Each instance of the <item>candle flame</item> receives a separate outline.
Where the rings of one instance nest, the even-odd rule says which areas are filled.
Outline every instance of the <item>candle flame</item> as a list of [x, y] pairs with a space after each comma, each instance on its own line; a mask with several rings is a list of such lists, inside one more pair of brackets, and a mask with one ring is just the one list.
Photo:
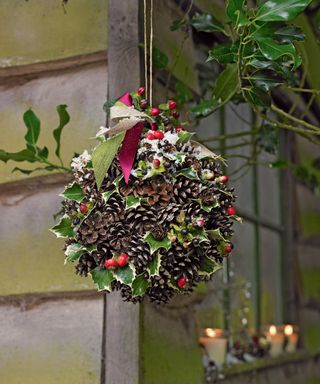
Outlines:
[[216, 331], [214, 329], [210, 328], [206, 328], [205, 332], [207, 336], [212, 338], [216, 336]]
[[289, 336], [293, 334], [293, 326], [291, 325], [286, 325], [284, 329], [284, 331], [285, 335]]
[[277, 329], [275, 325], [271, 325], [269, 329], [270, 336], [271, 335], [276, 335], [277, 333]]

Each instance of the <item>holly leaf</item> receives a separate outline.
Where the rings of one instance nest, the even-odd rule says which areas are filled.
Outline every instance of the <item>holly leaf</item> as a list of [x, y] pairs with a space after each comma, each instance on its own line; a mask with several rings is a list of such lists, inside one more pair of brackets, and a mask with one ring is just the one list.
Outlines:
[[246, 1], [244, 0], [228, 0], [227, 5], [226, 12], [231, 21], [238, 27], [246, 25], [248, 23], [248, 19], [246, 13]]
[[40, 121], [34, 112], [30, 109], [24, 113], [23, 118], [25, 124], [27, 128], [27, 132], [24, 138], [25, 138], [27, 147], [30, 151], [36, 153], [36, 144], [39, 137], [40, 131]]
[[154, 257], [153, 259], [148, 266], [147, 269], [148, 272], [150, 277], [157, 276], [159, 275], [159, 271], [161, 264], [161, 256], [159, 252], [157, 252]]
[[97, 267], [89, 273], [91, 274], [91, 275], [94, 282], [97, 286], [99, 291], [105, 290], [110, 291], [111, 289], [111, 284], [112, 282], [115, 278], [113, 271], [109, 269], [106, 269], [102, 267]]
[[130, 265], [128, 263], [128, 265], [122, 268], [117, 268], [114, 272], [114, 274], [117, 280], [124, 284], [131, 286], [132, 283], [135, 275], [134, 271]]
[[195, 13], [192, 18], [191, 20], [191, 24], [197, 31], [210, 33], [213, 32], [224, 32], [224, 25], [221, 23], [215, 18], [210, 14], [203, 14]]
[[199, 179], [199, 178], [196, 172], [191, 168], [186, 168], [179, 171], [179, 173], [175, 176], [183, 176], [189, 179]]
[[201, 100], [196, 106], [191, 109], [191, 112], [195, 114], [195, 116], [199, 118], [201, 117], [205, 117], [209, 115], [215, 111], [219, 108], [220, 104], [217, 100]]
[[190, 141], [192, 136], [196, 133], [192, 132], [184, 131], [179, 131], [178, 134], [179, 140], [178, 138], [177, 144], [182, 144], [186, 143]]
[[98, 189], [100, 189], [101, 185], [112, 162], [124, 138], [125, 134], [126, 133], [122, 132], [110, 138], [104, 142], [100, 143], [94, 150], [92, 154], [92, 163]]
[[267, 1], [259, 7], [254, 21], [260, 20], [261, 21], [287, 21], [295, 19], [299, 14], [303, 12], [306, 7], [310, 4], [312, 0], [271, 0]]
[[83, 245], [76, 243], [74, 243], [67, 246], [65, 253], [66, 257], [64, 263], [71, 262], [78, 260], [85, 252], [86, 254], [86, 249]]
[[141, 275], [136, 276], [132, 283], [132, 297], [143, 296], [150, 285], [150, 282], [145, 278], [143, 274], [139, 274]]
[[58, 224], [51, 228], [50, 230], [59, 238], [74, 237], [75, 234], [74, 233], [72, 226], [71, 219], [68, 217], [63, 217]]
[[69, 200], [80, 202], [81, 202], [84, 197], [84, 195], [82, 189], [80, 185], [74, 182], [70, 187], [67, 187], [61, 195], [62, 196]]
[[169, 108], [168, 103], [163, 103], [158, 105], [159, 109], [164, 110], [169, 110]]
[[168, 237], [166, 236], [163, 240], [159, 240], [161, 241], [155, 239], [149, 231], [144, 237], [145, 242], [146, 241], [150, 248], [151, 254], [155, 252], [157, 250], [161, 248], [163, 248], [167, 251], [171, 248], [172, 244]]
[[116, 190], [113, 190], [109, 191], [102, 193], [102, 197], [105, 203], [108, 201], [112, 194], [113, 194], [117, 191]]
[[115, 186], [117, 191], [119, 191], [119, 185], [122, 179], [123, 179], [123, 175], [119, 175], [114, 181], [113, 183]]
[[220, 63], [220, 64], [224, 64], [233, 63], [237, 61], [237, 47], [235, 44], [229, 43], [224, 45], [220, 45], [210, 50], [209, 51], [209, 55], [207, 61], [207, 62], [210, 61], [214, 60]]
[[56, 142], [56, 148], [55, 153], [57, 157], [61, 160], [60, 154], [61, 138], [62, 131], [65, 126], [69, 123], [70, 119], [70, 117], [66, 109], [68, 105], [60, 105], [56, 107], [59, 117], [59, 124], [57, 128], [53, 131], [53, 136]]
[[264, 71], [259, 71], [254, 74], [254, 75], [250, 76], [249, 80], [252, 85], [258, 88], [262, 89], [262, 91], [268, 92], [274, 88], [284, 83], [284, 80], [277, 76], [273, 73], [269, 71], [268, 72]]
[[210, 275], [216, 272], [222, 268], [222, 265], [219, 264], [215, 261], [206, 256], [205, 256], [203, 260], [199, 271], [199, 275]]
[[274, 38], [275, 38], [281, 42], [282, 44], [286, 44], [290, 43], [294, 41], [303, 41], [305, 38], [302, 28], [291, 25], [287, 26], [286, 26], [279, 29], [274, 32]]
[[141, 199], [136, 197], [132, 195], [126, 197], [126, 210], [131, 208], [135, 208], [141, 205]]
[[223, 236], [221, 233], [219, 228], [217, 229], [211, 230], [207, 230], [206, 232], [209, 237], [210, 238], [216, 240], [223, 241], [227, 241]]
[[9, 160], [11, 160], [19, 162], [26, 161], [31, 162], [35, 162], [36, 160], [34, 152], [29, 150], [30, 149], [25, 149], [18, 152], [12, 153], [7, 152], [3, 150], [0, 150], [0, 160], [6, 163]]
[[248, 87], [243, 91], [246, 101], [250, 104], [257, 107], [266, 107], [270, 106], [271, 102], [271, 98], [269, 94], [261, 89], [252, 87]]
[[220, 107], [230, 100], [239, 89], [240, 87], [239, 81], [237, 64], [228, 64], [224, 71], [217, 78], [215, 86], [213, 90], [212, 97], [217, 103], [217, 108]]

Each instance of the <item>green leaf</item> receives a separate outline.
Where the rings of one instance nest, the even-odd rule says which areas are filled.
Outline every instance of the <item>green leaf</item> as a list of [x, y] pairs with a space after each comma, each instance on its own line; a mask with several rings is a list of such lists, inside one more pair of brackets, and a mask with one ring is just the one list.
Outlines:
[[218, 109], [220, 105], [221, 104], [216, 101], [218, 100], [201, 100], [196, 106], [191, 109], [191, 112], [195, 114], [195, 116], [199, 118], [201, 117], [205, 117], [209, 115]]
[[217, 229], [211, 230], [207, 230], [206, 232], [209, 237], [209, 238], [217, 240], [221, 241], [219, 240], [227, 241], [223, 236], [221, 233], [219, 228]]
[[112, 270], [103, 268], [104, 267], [97, 267], [89, 273], [91, 274], [91, 275], [94, 282], [97, 286], [99, 291], [106, 290], [110, 291], [111, 289], [111, 284], [112, 282], [115, 278]]
[[195, 13], [192, 18], [191, 21], [191, 25], [198, 31], [211, 33], [212, 32], [224, 32], [224, 25], [221, 23], [213, 16], [209, 14], [203, 14]]
[[259, 130], [256, 137], [258, 147], [271, 154], [276, 154], [278, 149], [279, 143], [279, 134], [278, 129], [274, 128], [272, 125], [268, 124], [264, 124]]
[[63, 217], [59, 223], [52, 228], [50, 229], [58, 238], [62, 237], [63, 238], [70, 237], [74, 237], [75, 234], [74, 233], [72, 226], [71, 219], [68, 217]]
[[92, 154], [92, 163], [98, 189], [100, 189], [101, 185], [112, 162], [124, 138], [125, 133], [120, 133], [110, 138], [106, 141], [99, 144], [94, 150]]
[[279, 29], [274, 32], [274, 38], [275, 38], [281, 42], [282, 44], [286, 44], [290, 43], [294, 41], [302, 41], [306, 38], [302, 30], [302, 28], [291, 25], [288, 26], [286, 26]]
[[145, 278], [143, 274], [139, 274], [141, 275], [136, 276], [132, 283], [132, 297], [143, 296], [150, 285], [150, 282]]
[[132, 195], [125, 197], [126, 203], [126, 210], [131, 208], [135, 208], [141, 205], [141, 199], [136, 197]]
[[301, 63], [301, 58], [298, 54], [295, 47], [292, 43], [288, 44], [280, 44], [276, 41], [271, 38], [260, 38], [256, 40], [262, 53], [267, 59], [272, 60], [276, 60], [283, 56], [287, 56], [291, 57], [293, 64], [293, 69], [298, 68]]
[[30, 109], [24, 113], [23, 118], [25, 124], [27, 128], [27, 132], [24, 138], [25, 138], [27, 146], [28, 149], [33, 152], [36, 152], [36, 148], [35, 150], [36, 145], [40, 132], [40, 121], [34, 112]]
[[248, 87], [244, 90], [243, 91], [244, 95], [247, 102], [255, 107], [266, 107], [270, 106], [271, 102], [271, 98], [269, 94], [265, 92], [260, 89], [251, 87]]
[[220, 63], [220, 64], [224, 64], [233, 63], [237, 61], [237, 45], [230, 43], [224, 45], [220, 45], [210, 50], [209, 51], [209, 55], [207, 61], [211, 61], [214, 60]]
[[249, 80], [251, 84], [255, 87], [262, 89], [262, 91], [268, 92], [272, 89], [284, 83], [284, 80], [282, 79], [271, 71], [259, 71], [254, 74], [254, 75], [250, 76]]
[[148, 272], [150, 277], [154, 276], [158, 276], [159, 275], [159, 271], [161, 264], [161, 256], [159, 252], [157, 252], [154, 257], [153, 259], [148, 266], [147, 269]]
[[11, 160], [19, 162], [23, 161], [34, 162], [37, 160], [33, 151], [30, 151], [29, 149], [25, 149], [18, 152], [12, 153], [7, 152], [3, 150], [0, 150], [0, 160], [6, 163], [9, 160]]
[[117, 191], [116, 190], [113, 190], [109, 191], [102, 193], [102, 197], [105, 203], [108, 201], [112, 194], [113, 194]]
[[231, 99], [239, 89], [240, 87], [239, 81], [237, 64], [228, 64], [224, 71], [220, 74], [216, 81], [216, 83], [212, 95], [213, 100], [215, 100], [219, 103], [219, 107], [223, 105]]
[[67, 246], [65, 253], [66, 256], [65, 260], [65, 264], [68, 262], [72, 262], [77, 261], [85, 252], [86, 254], [86, 248], [82, 245], [77, 243], [73, 243]]
[[166, 69], [168, 66], [169, 60], [167, 55], [162, 51], [156, 47], [154, 47], [152, 53], [153, 57], [152, 58], [154, 67], [158, 69]]
[[111, 99], [106, 101], [103, 106], [103, 109], [106, 114], [108, 114], [111, 107], [115, 105], [115, 104], [119, 98], [118, 96], [117, 98]]
[[170, 28], [171, 31], [175, 31], [179, 29], [181, 29], [186, 26], [187, 21], [183, 19], [181, 20], [175, 20], [171, 23]]
[[175, 98], [179, 105], [180, 104], [181, 105], [190, 101], [193, 100], [193, 94], [189, 87], [184, 83], [181, 81], [177, 81], [175, 89]]
[[29, 170], [30, 169], [23, 169], [19, 167], [15, 167], [12, 171], [12, 173], [18, 171], [24, 174], [26, 174], [28, 175], [36, 171], [46, 170], [47, 171], [51, 171], [56, 169], [56, 167], [52, 166], [47, 166], [45, 167], [37, 167], [33, 169]]
[[158, 106], [160, 108], [158, 109], [165, 110], [169, 110], [169, 108], [168, 103], [163, 103]]
[[82, 189], [80, 185], [74, 182], [70, 187], [67, 187], [61, 195], [62, 197], [63, 195], [66, 199], [74, 201], [81, 202], [84, 197], [84, 195]]
[[66, 124], [70, 121], [70, 117], [66, 109], [68, 105], [59, 105], [58, 107], [57, 105], [57, 110], [59, 117], [59, 124], [57, 128], [53, 131], [53, 136], [56, 142], [56, 148], [55, 153], [57, 157], [61, 160], [60, 153], [60, 147], [61, 135], [62, 131]]
[[306, 7], [310, 4], [312, 0], [269, 0], [260, 6], [256, 15], [255, 20], [268, 21], [287, 21], [295, 19], [299, 14], [303, 12]]
[[284, 169], [290, 166], [290, 163], [286, 160], [278, 160], [270, 164], [271, 168], [282, 169]]
[[128, 265], [122, 268], [117, 268], [114, 272], [114, 274], [117, 280], [124, 284], [131, 286], [132, 283], [134, 278], [134, 271], [130, 265]]
[[246, 14], [246, 1], [244, 0], [228, 0], [227, 5], [226, 12], [231, 21], [238, 27], [246, 25], [248, 21]]
[[45, 160], [47, 160], [48, 159], [49, 151], [47, 147], [46, 146], [41, 149], [37, 147], [38, 155], [40, 157]]
[[190, 141], [192, 136], [196, 133], [192, 132], [184, 131], [179, 131], [178, 134], [179, 140], [178, 138], [177, 144], [182, 144], [186, 143]]
[[178, 172], [176, 176], [183, 176], [189, 179], [194, 180], [199, 179], [198, 174], [191, 168], [185, 168]]
[[203, 260], [200, 268], [199, 275], [210, 275], [216, 272], [222, 268], [222, 265], [219, 264], [213, 260], [206, 256], [205, 256]]
[[159, 241], [154, 238], [150, 232], [145, 235], [144, 239], [148, 244], [150, 248], [151, 253], [153, 253], [157, 250], [161, 248], [164, 248], [167, 252], [171, 247], [172, 243], [171, 242], [167, 236], [162, 240]]

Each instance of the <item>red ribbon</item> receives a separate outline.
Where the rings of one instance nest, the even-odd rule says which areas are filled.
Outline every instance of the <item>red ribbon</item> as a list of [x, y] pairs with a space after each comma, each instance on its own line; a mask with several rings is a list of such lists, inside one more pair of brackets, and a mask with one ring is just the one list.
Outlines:
[[[122, 146], [119, 152], [118, 158], [120, 163], [121, 168], [123, 173], [125, 182], [128, 183], [130, 175], [133, 165], [137, 151], [140, 138], [142, 132], [144, 127], [144, 122], [139, 122], [133, 127], [126, 131], [125, 137], [122, 143]], [[127, 92], [117, 101], [119, 101], [128, 106], [132, 106], [133, 104], [131, 95]]]

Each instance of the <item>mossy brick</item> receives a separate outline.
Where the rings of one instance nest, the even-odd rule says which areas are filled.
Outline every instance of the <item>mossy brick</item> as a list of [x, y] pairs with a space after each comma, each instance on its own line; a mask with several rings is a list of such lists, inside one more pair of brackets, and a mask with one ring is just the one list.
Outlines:
[[103, 298], [91, 300], [65, 300], [58, 302], [48, 302], [30, 310], [24, 311], [17, 307], [0, 306], [0, 370], [1, 384], [36, 384], [40, 383], [53, 384], [97, 384], [100, 380], [100, 365], [103, 310]]
[[1, 52], [0, 67], [6, 67], [48, 61], [105, 50], [107, 46], [107, 0], [94, 0], [88, 1], [84, 0], [70, 1], [63, 7], [63, 1], [55, 0], [22, 1], [18, 0], [1, 0], [0, 5], [0, 14], [6, 16], [2, 18], [0, 26], [1, 46]]
[[[105, 124], [105, 114], [102, 108], [106, 99], [107, 81], [107, 64], [97, 64], [87, 68], [81, 68], [50, 76], [38, 78], [9, 88], [4, 86], [0, 87], [0, 112], [1, 148], [9, 152], [14, 152], [25, 148], [24, 136], [26, 132], [26, 128], [23, 122], [23, 113], [31, 107], [41, 121], [41, 131], [39, 139], [39, 147], [47, 146], [49, 150], [49, 160], [59, 165], [59, 161], [55, 155], [55, 141], [52, 135], [53, 130], [58, 126], [59, 122], [56, 106], [60, 104], [66, 104], [71, 118], [69, 124], [64, 128], [61, 138], [61, 152], [63, 161], [68, 165], [75, 152], [80, 153], [86, 148], [90, 149], [96, 145], [96, 141], [90, 138], [94, 137], [100, 126]], [[18, 172], [10, 173], [15, 166], [27, 169], [33, 168], [34, 164], [23, 162], [18, 164], [10, 161], [6, 163], [0, 162], [0, 168], [1, 182], [7, 182], [29, 177]]]
[[74, 274], [74, 266], [70, 264], [64, 265], [63, 247], [64, 243], [62, 239], [57, 239], [48, 229], [54, 225], [53, 214], [60, 210], [60, 199], [58, 195], [63, 190], [63, 186], [56, 186], [51, 189], [41, 187], [31, 190], [20, 184], [18, 192], [7, 195], [0, 194], [1, 208], [0, 237], [1, 246], [0, 255], [1, 266], [0, 273], [0, 295], [8, 295], [38, 292], [70, 291], [94, 289], [94, 286], [90, 278], [82, 278]]

